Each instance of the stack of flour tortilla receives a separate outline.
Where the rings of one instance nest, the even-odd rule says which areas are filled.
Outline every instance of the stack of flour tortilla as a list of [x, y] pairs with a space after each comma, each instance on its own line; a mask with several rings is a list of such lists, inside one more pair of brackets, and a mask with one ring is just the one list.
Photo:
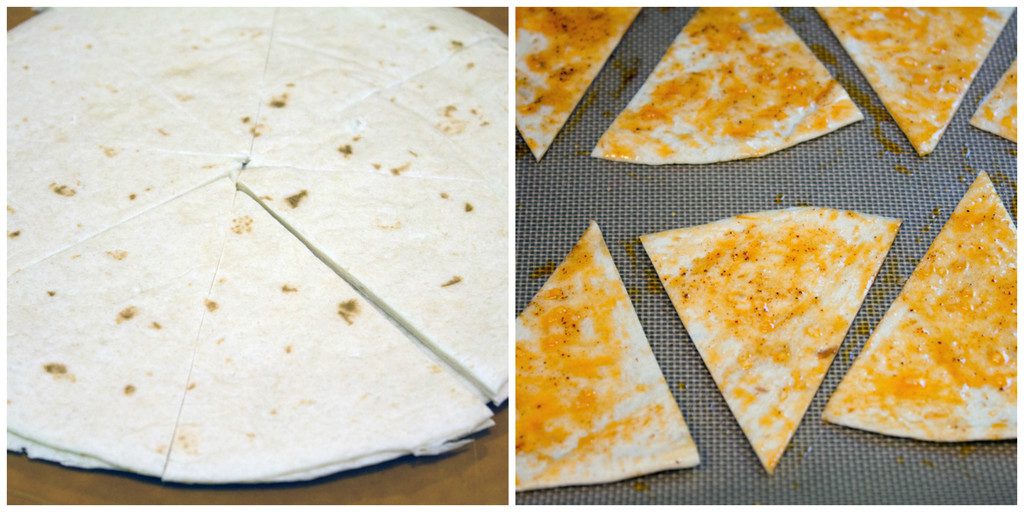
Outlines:
[[125, 470], [182, 482], [258, 482], [302, 480], [410, 454], [435, 454], [464, 445], [466, 436], [491, 426], [489, 402], [501, 403], [507, 395], [507, 42], [502, 32], [459, 10], [337, 9], [53, 10], [36, 17], [8, 34], [8, 449], [73, 466]]

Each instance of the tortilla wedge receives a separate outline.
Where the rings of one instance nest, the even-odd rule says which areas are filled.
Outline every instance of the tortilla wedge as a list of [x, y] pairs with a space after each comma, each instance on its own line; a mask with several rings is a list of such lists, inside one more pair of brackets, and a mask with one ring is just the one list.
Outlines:
[[42, 446], [33, 454], [69, 452], [121, 469], [158, 477], [162, 472], [183, 393], [206, 296], [221, 253], [223, 234], [218, 227], [229, 212], [235, 188], [225, 177], [130, 220], [8, 277], [8, 430], [17, 436]]
[[770, 8], [701, 8], [682, 30], [642, 87], [599, 140], [591, 156], [606, 159], [652, 165], [679, 163], [698, 164], [754, 157], [772, 153], [831, 132], [864, 118], [842, 87], [776, 11]]
[[987, 174], [983, 172], [974, 181], [837, 388], [825, 407], [823, 418], [832, 423], [888, 435], [946, 442], [1016, 438], [1016, 380], [1017, 376], [1016, 303], [1016, 230]]
[[980, 129], [985, 130], [1015, 142], [1017, 141], [1017, 112], [1016, 101], [1017, 63], [1015, 59], [992, 91], [988, 93], [970, 121], [972, 125]]
[[350, 171], [317, 172], [287, 168], [261, 168], [242, 171], [238, 185], [258, 200], [337, 272], [482, 390], [494, 403], [501, 403], [507, 396], [508, 368], [507, 331], [507, 211], [505, 198], [491, 192], [488, 182], [424, 176], [414, 177], [389, 173]]
[[640, 12], [640, 8], [555, 7], [551, 8], [529, 7], [516, 7], [516, 125], [535, 158], [540, 160], [614, 50], [629, 27]]
[[929, 154], [935, 148], [972, 82], [1014, 9], [1010, 7], [988, 8], [818, 8], [819, 13], [860, 70], [919, 155]]
[[[492, 424], [490, 411], [462, 381], [453, 377], [323, 263], [249, 196], [240, 193], [230, 216], [223, 217], [221, 229], [228, 232], [224, 252], [210, 294], [167, 466], [163, 480], [197, 483], [251, 482], [305, 479], [408, 454], [439, 453], [461, 445], [458, 439]], [[274, 320], [283, 314], [286, 322]]]
[[517, 319], [516, 336], [516, 490], [524, 490], [558, 486], [609, 482], [669, 469], [693, 467], [699, 463], [699, 455], [678, 406], [667, 385], [596, 223], [592, 221], [585, 234]]
[[693, 342], [766, 471], [772, 474], [839, 348], [895, 236], [900, 223], [892, 219], [846, 211], [807, 207], [747, 214], [703, 225], [641, 236], [641, 241]]

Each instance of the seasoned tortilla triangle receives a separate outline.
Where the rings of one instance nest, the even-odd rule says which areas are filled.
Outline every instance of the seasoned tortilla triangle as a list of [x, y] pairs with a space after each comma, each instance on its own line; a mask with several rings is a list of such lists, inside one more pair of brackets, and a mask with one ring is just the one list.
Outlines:
[[970, 121], [973, 126], [990, 132], [1015, 142], [1017, 138], [1017, 111], [1016, 98], [1017, 76], [1017, 63], [1015, 59], [993, 90], [989, 92]]
[[826, 421], [883, 434], [935, 441], [960, 441], [1016, 438], [1016, 379], [1017, 375], [1016, 304], [1016, 231], [987, 174], [981, 172], [919, 264], [827, 404], [823, 416]]
[[704, 225], [641, 236], [645, 249], [688, 332], [725, 399], [766, 470], [772, 473], [840, 346], [897, 232], [899, 221], [870, 215], [820, 208], [795, 208], [736, 216]]
[[207, 310], [198, 338], [196, 352], [163, 480], [209, 483], [274, 481], [305, 479], [411, 454], [436, 454], [461, 445], [458, 439], [492, 424], [490, 411], [479, 396], [421, 349], [251, 198], [239, 193], [231, 216], [223, 216], [220, 228], [228, 233], [224, 252], [206, 304]]
[[567, 485], [609, 482], [669, 469], [691, 467], [699, 464], [699, 456], [681, 412], [668, 387], [596, 223], [592, 222], [584, 235], [517, 319], [516, 329], [516, 490], [524, 490]]
[[819, 13], [839, 40], [919, 155], [929, 154], [935, 147], [955, 113], [974, 78], [1013, 11], [1012, 7], [988, 8], [937, 8], [818, 8]]
[[754, 157], [774, 152], [833, 131], [864, 118], [844, 90], [777, 12], [770, 8], [702, 8], [685, 26], [642, 87], [598, 142], [591, 156], [643, 164], [706, 163]]
[[555, 8], [524, 7], [516, 9], [516, 125], [537, 161], [541, 159], [639, 12], [640, 8], [609, 8], [571, 7]]

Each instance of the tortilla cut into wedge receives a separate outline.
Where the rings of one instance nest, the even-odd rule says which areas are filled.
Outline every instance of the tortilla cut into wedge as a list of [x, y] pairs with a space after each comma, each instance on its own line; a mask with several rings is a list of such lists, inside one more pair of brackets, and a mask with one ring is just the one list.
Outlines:
[[405, 455], [442, 452], [461, 444], [450, 443], [491, 424], [491, 412], [465, 383], [453, 377], [319, 259], [254, 200], [241, 193], [230, 216], [223, 217], [221, 230], [228, 233], [223, 256], [206, 303], [209, 307], [199, 335], [196, 354], [163, 480], [196, 483], [255, 482], [313, 478], [318, 469], [325, 474]]
[[516, 487], [518, 491], [549, 487], [610, 482], [664, 470], [693, 467], [699, 463], [699, 455], [680, 410], [662, 374], [597, 224], [592, 222], [584, 235], [517, 319], [516, 334]]
[[[499, 81], [502, 88], [507, 84], [507, 43], [505, 34], [482, 20], [460, 9], [374, 9], [279, 9], [274, 31], [274, 39], [266, 64], [265, 88], [258, 115], [246, 122], [254, 137], [251, 166], [279, 166], [323, 170], [373, 169], [382, 173], [423, 171], [429, 164], [443, 173], [446, 163], [456, 161], [476, 174], [507, 172], [507, 161], [473, 159], [472, 149], [460, 150], [468, 141], [455, 136], [449, 120], [456, 115], [462, 120], [507, 127], [507, 96], [494, 95], [491, 83], [467, 97], [452, 93], [438, 106], [438, 91], [426, 88], [410, 93], [409, 88], [440, 71], [447, 71], [449, 79], [467, 87], [480, 80]], [[493, 139], [471, 142], [490, 154]], [[486, 65], [476, 61], [485, 57], [494, 60]]]
[[535, 158], [540, 160], [638, 14], [641, 8], [553, 7], [516, 7], [516, 125]]
[[995, 87], [985, 98], [971, 119], [971, 124], [978, 128], [998, 135], [1014, 142], [1017, 142], [1017, 110], [1016, 99], [1017, 77], [1017, 64], [1015, 59]]
[[652, 165], [680, 163], [700, 164], [762, 156], [823, 135], [860, 120], [863, 116], [846, 92], [776, 11], [770, 8], [701, 8], [685, 26], [639, 91], [599, 140], [591, 156], [605, 159]]
[[1017, 367], [1016, 309], [1017, 305], [1016, 230], [987, 174], [982, 172], [975, 180], [863, 348], [825, 407], [823, 418], [832, 423], [893, 436], [943, 442], [1016, 439]]
[[507, 200], [492, 192], [488, 181], [357, 171], [314, 171], [285, 168], [249, 168], [240, 173], [239, 186], [261, 202], [279, 220], [308, 245], [341, 276], [410, 331], [418, 339], [475, 384], [496, 404], [507, 398], [508, 367], [507, 273]]
[[704, 225], [641, 236], [642, 242], [689, 335], [766, 471], [772, 474], [840, 346], [895, 237], [900, 221], [851, 211], [806, 207], [739, 215]]
[[56, 459], [73, 465], [84, 459], [92, 466], [106, 465], [158, 477], [163, 470], [187, 378], [207, 294], [221, 254], [224, 235], [219, 225], [230, 212], [235, 189], [230, 179], [224, 178], [147, 212], [8, 277], [8, 431], [43, 447], [33, 455], [43, 457], [68, 452], [75, 455]]
[[988, 8], [938, 8], [818, 8], [819, 13], [865, 77], [918, 154], [924, 156], [933, 151], [1014, 9], [1010, 7]]

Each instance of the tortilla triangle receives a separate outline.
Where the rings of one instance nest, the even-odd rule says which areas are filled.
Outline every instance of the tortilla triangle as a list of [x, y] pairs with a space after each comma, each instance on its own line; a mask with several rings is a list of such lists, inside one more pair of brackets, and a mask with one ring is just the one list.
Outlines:
[[8, 430], [17, 437], [8, 439], [9, 448], [27, 448], [30, 456], [48, 458], [56, 455], [61, 462], [76, 465], [84, 459], [92, 466], [109, 466], [155, 476], [161, 475], [180, 405], [206, 296], [214, 276], [224, 237], [217, 227], [230, 210], [235, 188], [229, 179], [223, 178], [131, 219], [8, 277]]
[[578, 7], [558, 8], [516, 7], [516, 125], [537, 161], [541, 159], [639, 12], [641, 8], [602, 8]]
[[[303, 479], [410, 454], [441, 452], [460, 445], [455, 441], [490, 424], [491, 412], [471, 389], [446, 370], [331, 270], [249, 196], [239, 194], [232, 214], [222, 218], [221, 231], [227, 231], [227, 242], [210, 292], [185, 395], [163, 480], [210, 483]], [[284, 314], [288, 322], [269, 320]]]
[[795, 208], [736, 216], [705, 225], [662, 232], [640, 237], [681, 319], [725, 399], [766, 470], [772, 474], [840, 346], [896, 234], [900, 221], [853, 212], [818, 208]]
[[823, 416], [826, 421], [883, 434], [935, 441], [960, 441], [1016, 438], [1016, 230], [986, 173], [980, 173], [863, 348], [861, 352], [827, 404]]
[[516, 490], [523, 490], [566, 485], [609, 482], [668, 469], [691, 467], [699, 464], [699, 455], [677, 404], [669, 390], [598, 227], [593, 221], [581, 239], [521, 314], [516, 323]]
[[677, 163], [698, 164], [753, 157], [775, 152], [832, 131], [864, 118], [845, 91], [777, 12], [770, 8], [702, 8], [687, 24], [639, 91], [598, 142], [591, 156], [607, 159], [654, 165]]
[[937, 8], [818, 8], [819, 13], [839, 40], [919, 155], [929, 154], [935, 147], [952, 118], [974, 78], [1013, 11], [1013, 7], [1001, 8]]
[[1017, 63], [1015, 59], [999, 81], [993, 90], [989, 92], [970, 121], [973, 126], [990, 132], [1015, 142], [1017, 138], [1017, 107], [1016, 103], [1017, 73]]

